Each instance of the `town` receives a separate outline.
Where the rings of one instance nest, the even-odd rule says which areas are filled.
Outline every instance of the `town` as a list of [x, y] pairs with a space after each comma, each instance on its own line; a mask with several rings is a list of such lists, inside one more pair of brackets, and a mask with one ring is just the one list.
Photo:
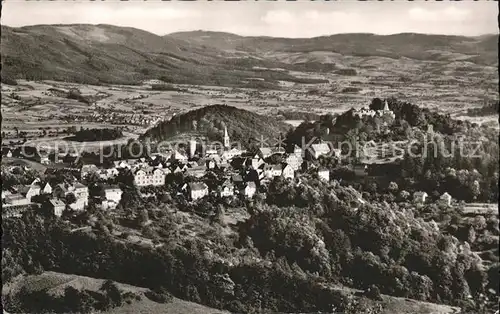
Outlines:
[[[23, 211], [35, 206], [41, 206], [39, 200], [47, 200], [46, 204], [54, 215], [61, 216], [65, 210], [82, 211], [90, 204], [106, 210], [113, 210], [120, 203], [123, 190], [117, 185], [124, 182], [122, 173], [132, 176], [131, 183], [140, 191], [152, 187], [162, 187], [174, 181], [176, 182], [175, 193], [193, 202], [210, 195], [221, 198], [234, 198], [251, 199], [258, 192], [265, 196], [267, 186], [274, 178], [279, 177], [300, 183], [300, 179], [296, 179], [296, 174], [303, 172], [312, 173], [321, 180], [328, 182], [336, 179], [330, 175], [331, 169], [320, 166], [308, 160], [317, 160], [325, 156], [331, 157], [340, 162], [342, 158], [341, 150], [321, 142], [310, 145], [307, 152], [296, 144], [289, 153], [282, 147], [261, 147], [253, 154], [232, 146], [227, 127], [224, 131], [223, 147], [218, 149], [201, 147], [196, 140], [190, 140], [186, 151], [165, 151], [134, 159], [113, 160], [109, 168], [91, 164], [80, 164], [80, 169], [75, 166], [78, 157], [75, 153], [69, 154], [60, 153], [49, 159], [49, 153], [36, 151], [33, 147], [18, 149], [2, 148], [3, 157], [24, 157], [45, 165], [56, 163], [58, 170], [67, 172], [70, 177], [55, 186], [38, 176], [30, 185], [15, 185], [6, 190], [2, 190], [3, 216], [20, 216]], [[395, 118], [393, 113], [385, 100], [383, 110], [362, 109], [353, 111], [353, 116], [360, 118], [378, 116]], [[91, 196], [87, 183], [90, 176], [94, 185], [97, 181], [104, 183], [102, 196]], [[361, 177], [368, 175], [368, 164], [358, 163], [351, 166], [352, 172]], [[415, 191], [413, 197], [414, 202], [422, 204], [426, 202], [427, 192]], [[440, 202], [450, 207], [452, 200], [450, 194], [446, 192], [440, 196]], [[216, 184], [209, 184], [210, 173], [215, 173], [221, 177]], [[65, 168], [58, 164], [69, 158], [70, 162]], [[157, 196], [150, 193], [140, 193], [145, 198]], [[174, 180], [179, 175], [184, 181]], [[55, 169], [47, 168], [47, 173]], [[40, 199], [40, 195], [47, 196]]]

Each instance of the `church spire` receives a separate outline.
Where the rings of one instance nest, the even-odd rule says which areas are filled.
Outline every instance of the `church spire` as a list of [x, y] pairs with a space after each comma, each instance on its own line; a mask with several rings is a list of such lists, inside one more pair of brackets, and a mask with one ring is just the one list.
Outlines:
[[227, 127], [225, 127], [224, 130], [224, 146], [225, 148], [229, 148], [230, 144], [230, 141], [227, 129]]
[[389, 108], [387, 100], [385, 100], [384, 105], [383, 111], [389, 111]]

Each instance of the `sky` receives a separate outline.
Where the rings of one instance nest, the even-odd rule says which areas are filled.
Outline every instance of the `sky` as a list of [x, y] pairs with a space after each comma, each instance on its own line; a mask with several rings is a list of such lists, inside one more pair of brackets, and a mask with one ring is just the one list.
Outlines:
[[418, 33], [474, 36], [486, 34], [498, 34], [498, 2], [485, 0], [476, 2], [468, 1], [452, 2], [418, 1], [410, 2], [406, 1], [360, 2], [352, 0], [287, 2], [283, 1], [248, 1], [242, 2], [200, 1], [153, 1], [131, 0], [127, 2], [119, 2], [115, 0], [99, 1], [41, 1], [5, 0], [2, 4], [1, 24], [15, 27], [20, 26], [40, 24], [71, 24], [75, 23], [106, 24], [139, 28], [160, 35], [181, 31], [203, 30], [228, 32], [249, 36], [298, 37], [310, 37], [342, 33], [364, 33], [389, 34], [409, 32]]

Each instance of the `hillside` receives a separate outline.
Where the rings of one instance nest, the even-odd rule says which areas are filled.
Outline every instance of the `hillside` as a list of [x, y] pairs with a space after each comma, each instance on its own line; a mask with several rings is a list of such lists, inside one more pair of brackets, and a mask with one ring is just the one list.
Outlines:
[[[88, 290], [98, 292], [105, 281], [104, 279], [100, 279], [83, 276], [74, 275], [48, 271], [38, 275], [19, 276], [14, 282], [8, 284], [2, 291], [3, 296], [15, 297], [23, 287], [29, 293], [46, 291], [49, 296], [64, 296], [65, 288], [72, 287], [79, 290]], [[159, 303], [151, 300], [144, 294], [150, 289], [117, 283], [118, 288], [124, 292], [130, 292], [140, 296], [140, 300], [133, 300], [131, 303], [125, 302], [120, 306], [109, 309], [100, 313], [110, 314], [121, 313], [141, 313], [145, 314], [154, 313], [175, 313], [180, 314], [187, 313], [198, 314], [207, 313], [220, 314], [228, 312], [211, 308], [201, 305], [175, 298], [171, 302], [165, 303]]]
[[252, 70], [254, 66], [268, 67], [281, 65], [256, 59], [240, 61], [236, 56], [213, 47], [202, 46], [176, 38], [166, 38], [138, 29], [108, 25], [74, 24], [76, 25], [39, 25], [16, 28], [1, 26], [2, 78], [40, 80], [53, 80], [95, 84], [107, 83], [122, 84], [139, 84], [142, 80], [163, 78], [166, 82], [207, 85], [244, 86], [251, 85], [249, 78], [264, 78], [263, 87], [275, 87], [276, 80], [298, 80], [292, 76], [285, 73], [273, 73]]
[[169, 34], [165, 38], [180, 39], [208, 47], [215, 47], [228, 51], [232, 51], [270, 54], [275, 53], [299, 53], [306, 54], [314, 52], [324, 52], [355, 56], [378, 56], [398, 59], [402, 57], [431, 61], [446, 61], [465, 60], [483, 65], [497, 65], [498, 35], [488, 35], [476, 37], [418, 34], [412, 33], [405, 33], [390, 35], [363, 34], [359, 33], [351, 34], [340, 34], [310, 38], [283, 38], [261, 37], [247, 37], [218, 32], [194, 31], [196, 32], [184, 32]]
[[241, 141], [245, 146], [249, 139], [260, 139], [261, 136], [273, 140], [277, 139], [280, 133], [285, 133], [292, 127], [271, 117], [262, 116], [249, 111], [230, 106], [222, 105], [213, 105], [190, 111], [180, 115], [174, 116], [171, 120], [163, 122], [146, 132], [142, 137], [149, 137], [153, 140], [165, 140], [186, 132], [195, 132], [207, 137], [211, 140], [221, 141], [223, 136], [224, 126], [227, 127], [228, 133], [232, 142], [237, 141]]
[[[97, 292], [106, 280], [82, 276], [66, 274], [49, 271], [38, 275], [19, 276], [13, 283], [9, 283], [4, 289], [2, 293], [4, 297], [8, 295], [11, 297], [17, 295], [21, 289], [25, 288], [28, 293], [46, 291], [49, 295], [56, 296], [62, 296], [67, 287], [72, 287], [79, 290], [88, 290]], [[141, 299], [130, 302], [125, 302], [120, 306], [101, 312], [105, 314], [141, 313], [145, 314], [160, 313], [183, 314], [187, 313], [196, 314], [208, 313], [215, 314], [229, 313], [226, 311], [220, 310], [175, 298], [171, 302], [162, 304], [149, 299], [143, 294], [150, 289], [119, 283], [117, 283], [117, 287], [124, 292], [130, 292], [139, 295]], [[416, 313], [420, 314], [441, 313], [454, 313], [459, 309], [455, 307], [424, 302], [408, 299], [392, 297], [384, 295], [380, 303], [383, 309], [382, 314], [396, 313]], [[360, 291], [338, 287], [353, 296]], [[379, 302], [366, 299], [361, 301], [373, 306]]]

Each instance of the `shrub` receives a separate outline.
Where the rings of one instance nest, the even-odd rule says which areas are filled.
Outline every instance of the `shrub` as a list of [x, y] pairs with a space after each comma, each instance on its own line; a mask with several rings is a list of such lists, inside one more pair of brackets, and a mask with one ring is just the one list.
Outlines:
[[169, 292], [163, 289], [158, 289], [156, 290], [150, 290], [146, 292], [145, 291], [145, 296], [149, 299], [155, 302], [162, 303], [168, 303], [172, 301], [173, 297]]

